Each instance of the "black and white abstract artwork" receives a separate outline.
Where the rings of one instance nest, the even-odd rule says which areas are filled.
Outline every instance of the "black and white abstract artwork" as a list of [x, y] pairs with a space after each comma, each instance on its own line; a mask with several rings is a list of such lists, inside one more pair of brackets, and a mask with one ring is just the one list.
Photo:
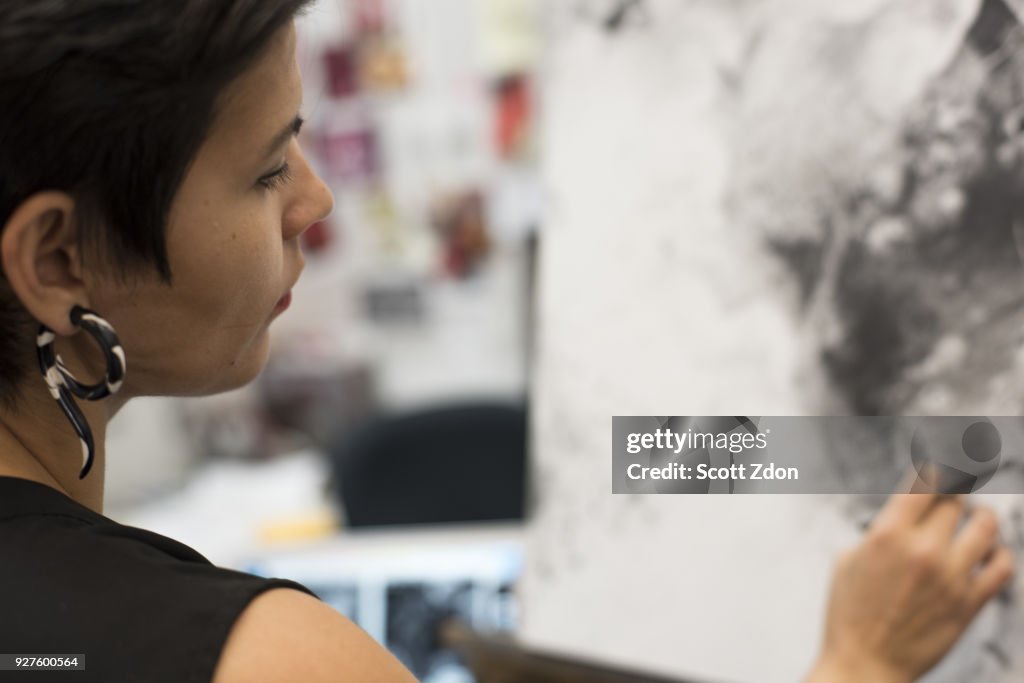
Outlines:
[[[549, 14], [544, 146], [549, 202], [542, 249], [535, 421], [537, 512], [528, 555], [523, 631], [530, 641], [628, 665], [706, 680], [769, 683], [797, 680], [814, 659], [833, 555], [854, 541], [884, 500], [876, 496], [714, 497], [611, 495], [609, 464], [611, 415], [1024, 415], [1024, 11], [1017, 0], [853, 0], [836, 4], [804, 0], [582, 0], [552, 4]], [[928, 681], [998, 683], [1024, 680], [1024, 586], [1018, 581], [993, 604]], [[866, 433], [826, 434], [839, 448], [822, 454], [833, 477], [896, 481], [906, 464], [895, 460], [888, 445]], [[977, 496], [999, 510], [1006, 542], [1024, 553], [1024, 495]], [[1004, 476], [1024, 479], [1024, 454], [1011, 454]], [[588, 614], [589, 627], [571, 632], [567, 615]]]

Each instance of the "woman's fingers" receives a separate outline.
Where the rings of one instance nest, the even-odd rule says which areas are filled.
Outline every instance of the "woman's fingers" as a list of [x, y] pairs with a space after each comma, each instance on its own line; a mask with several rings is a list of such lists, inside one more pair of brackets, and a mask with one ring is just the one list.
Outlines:
[[965, 577], [968, 581], [968, 599], [971, 610], [974, 614], [999, 591], [1013, 575], [1015, 562], [1012, 552], [999, 541], [999, 522], [995, 511], [986, 506], [979, 506], [971, 511], [967, 522], [955, 538], [951, 550], [950, 565], [955, 577]]
[[938, 497], [932, 493], [910, 493], [908, 494], [894, 494], [875, 518], [871, 526], [879, 530], [893, 530], [904, 529], [914, 526], [925, 514]]
[[971, 583], [969, 595], [972, 610], [977, 613], [1012, 577], [1015, 569], [1013, 553], [1006, 547], [1001, 545], [995, 551], [990, 558], [981, 568]]
[[[951, 497], [937, 494], [932, 486], [926, 483], [930, 475], [927, 469], [921, 474], [912, 467], [904, 476], [897, 488], [899, 492], [909, 491], [911, 493], [898, 493], [891, 496], [872, 524], [877, 530], [892, 531], [908, 528], [920, 522], [932, 509], [936, 502]], [[954, 497], [962, 502], [962, 496]]]
[[[878, 671], [891, 672], [887, 680], [914, 681], [935, 665], [957, 641], [985, 603], [995, 596], [1013, 573], [1013, 558], [1008, 549], [998, 543], [998, 520], [988, 507], [971, 511], [963, 528], [958, 533], [966, 504], [965, 496], [940, 496], [932, 493], [896, 494], [879, 514], [862, 544], [842, 558], [833, 583], [823, 660], [846, 661], [845, 667], [857, 675], [850, 680], [881, 680]], [[910, 481], [901, 490], [910, 490]]]
[[964, 495], [940, 495], [935, 497], [931, 506], [925, 513], [920, 523], [922, 533], [933, 541], [944, 546], [951, 542], [962, 519], [965, 511], [966, 501]]
[[998, 539], [998, 519], [996, 514], [990, 507], [980, 506], [972, 510], [966, 523], [954, 540], [951, 555], [951, 567], [956, 576], [969, 576], [978, 564], [982, 562], [992, 551]]

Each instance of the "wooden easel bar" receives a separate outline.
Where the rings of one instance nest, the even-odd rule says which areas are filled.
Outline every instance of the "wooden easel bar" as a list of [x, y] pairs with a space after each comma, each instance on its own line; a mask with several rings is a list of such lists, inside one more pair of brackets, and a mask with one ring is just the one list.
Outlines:
[[460, 622], [450, 620], [441, 629], [441, 639], [445, 646], [458, 652], [477, 678], [478, 683], [697, 683], [693, 681], [656, 676], [622, 669], [610, 668], [551, 654], [534, 652], [518, 644], [509, 636], [476, 633]]

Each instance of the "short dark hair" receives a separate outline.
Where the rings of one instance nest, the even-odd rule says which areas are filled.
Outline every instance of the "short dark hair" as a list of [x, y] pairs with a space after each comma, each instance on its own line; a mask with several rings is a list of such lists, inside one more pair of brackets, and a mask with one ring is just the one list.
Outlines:
[[[257, 59], [274, 34], [310, 3], [306, 0], [0, 0], [0, 231], [20, 204], [42, 190], [63, 190], [75, 199], [81, 249], [124, 283], [130, 274], [154, 269], [168, 286], [172, 277], [166, 251], [165, 230], [172, 201], [214, 121], [222, 91]], [[20, 386], [33, 362], [31, 339], [36, 325], [11, 291], [0, 263], [0, 401], [11, 410], [17, 405]]]

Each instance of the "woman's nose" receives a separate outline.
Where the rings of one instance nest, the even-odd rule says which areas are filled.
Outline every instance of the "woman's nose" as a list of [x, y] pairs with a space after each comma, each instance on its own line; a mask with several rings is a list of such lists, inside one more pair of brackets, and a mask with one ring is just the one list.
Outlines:
[[316, 223], [323, 220], [334, 210], [334, 198], [330, 190], [309, 164], [302, 153], [298, 151], [295, 160], [299, 192], [287, 208], [283, 223], [285, 240], [297, 238], [307, 229]]

